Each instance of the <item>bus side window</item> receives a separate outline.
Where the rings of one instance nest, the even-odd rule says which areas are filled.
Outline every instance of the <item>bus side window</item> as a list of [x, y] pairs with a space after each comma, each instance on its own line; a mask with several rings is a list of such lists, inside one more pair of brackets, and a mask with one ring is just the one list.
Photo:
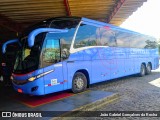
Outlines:
[[81, 24], [81, 26], [80, 26], [76, 36], [76, 39], [74, 44], [74, 48], [77, 48], [91, 46], [97, 46], [97, 35], [96, 37], [97, 32], [96, 34], [98, 28], [94, 26], [89, 25]]
[[59, 40], [54, 39], [50, 38], [47, 38], [45, 42], [47, 42], [45, 44], [45, 48], [44, 46], [42, 56], [43, 62], [43, 67], [51, 65], [60, 61], [60, 51]]
[[139, 34], [140, 35], [134, 35], [134, 37], [132, 37], [131, 42], [131, 47], [136, 48], [143, 48], [152, 49], [157, 47], [157, 44], [155, 39], [151, 37], [149, 37], [143, 36]]
[[116, 34], [117, 42], [117, 46], [120, 47], [128, 47], [129, 49], [130, 45], [130, 42], [132, 38], [132, 34], [121, 31], [116, 31], [117, 36]]
[[99, 42], [99, 46], [116, 46], [117, 45], [116, 38], [116, 34], [113, 30], [104, 28], [105, 27], [101, 27], [100, 29], [99, 27], [99, 33], [98, 31], [99, 35], [98, 34], [99, 38], [100, 38], [98, 44]]

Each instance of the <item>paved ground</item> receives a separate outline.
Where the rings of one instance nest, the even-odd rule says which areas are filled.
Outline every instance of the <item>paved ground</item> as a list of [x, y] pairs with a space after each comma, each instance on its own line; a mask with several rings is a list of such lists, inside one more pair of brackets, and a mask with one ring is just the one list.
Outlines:
[[[99, 109], [96, 110], [99, 111], [160, 111], [160, 69], [153, 71], [151, 75], [147, 75], [143, 77], [132, 76], [120, 78], [109, 82], [105, 82], [91, 86], [90, 90], [102, 90], [110, 92], [118, 93], [120, 97], [119, 98], [119, 99], [115, 101], [110, 104], [106, 105]], [[78, 118], [76, 117], [71, 119], [80, 120], [100, 120], [104, 119], [111, 120], [154, 120], [160, 120], [160, 118], [152, 117], [153, 118], [147, 117], [142, 117], [144, 118], [136, 117], [126, 117], [128, 118], [122, 117], [111, 117], [113, 118], [107, 117], [102, 118], [98, 117], [84, 117]], [[150, 84], [150, 82], [155, 83], [157, 83], [157, 86]]]
[[[90, 89], [98, 89], [106, 91], [115, 92], [119, 94], [120, 96], [119, 100], [103, 107], [103, 108], [98, 109], [97, 111], [160, 111], [160, 69], [153, 71], [151, 75], [147, 75], [143, 77], [133, 76], [126, 77], [114, 80], [115, 81], [110, 82], [100, 83], [98, 86], [97, 84], [92, 86]], [[160, 117], [142, 117], [144, 118], [136, 117], [126, 117], [128, 118], [122, 117], [112, 117], [114, 118], [107, 117], [103, 118], [97, 117], [91, 117], [85, 118], [87, 117], [84, 117], [80, 118], [74, 118], [72, 119], [81, 120], [103, 120], [101, 119], [114, 120], [137, 120], [141, 119], [142, 120], [160, 120]], [[153, 80], [156, 80], [156, 83], [159, 83], [156, 87], [148, 82], [154, 81], [155, 84], [155, 81]]]

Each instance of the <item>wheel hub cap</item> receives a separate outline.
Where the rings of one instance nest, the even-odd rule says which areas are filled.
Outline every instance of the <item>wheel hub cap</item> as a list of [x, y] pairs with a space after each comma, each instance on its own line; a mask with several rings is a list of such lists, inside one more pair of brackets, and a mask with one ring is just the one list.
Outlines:
[[81, 89], [82, 88], [84, 84], [82, 78], [80, 78], [78, 77], [76, 81], [76, 84], [77, 88]]

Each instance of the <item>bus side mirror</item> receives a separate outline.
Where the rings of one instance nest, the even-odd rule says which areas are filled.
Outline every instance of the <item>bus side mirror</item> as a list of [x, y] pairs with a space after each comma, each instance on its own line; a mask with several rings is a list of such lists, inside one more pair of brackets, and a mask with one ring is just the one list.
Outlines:
[[34, 46], [34, 42], [35, 38], [38, 34], [46, 32], [57, 33], [67, 32], [69, 31], [64, 29], [64, 30], [59, 29], [47, 28], [40, 28], [33, 30], [28, 36], [28, 46], [30, 47]]
[[13, 43], [18, 42], [18, 39], [12, 39], [14, 40], [10, 40], [4, 43], [2, 47], [2, 53], [5, 54], [8, 43], [9, 44]]

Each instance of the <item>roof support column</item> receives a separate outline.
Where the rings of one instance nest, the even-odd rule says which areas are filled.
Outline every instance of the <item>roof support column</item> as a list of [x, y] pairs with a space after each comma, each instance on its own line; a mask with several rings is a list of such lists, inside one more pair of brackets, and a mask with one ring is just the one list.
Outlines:
[[69, 4], [69, 0], [64, 0], [64, 2], [66, 10], [68, 16], [72, 16], [71, 13]]
[[115, 5], [107, 20], [107, 23], [109, 23], [113, 17], [118, 11], [125, 1], [126, 0], [118, 0], [117, 4]]

